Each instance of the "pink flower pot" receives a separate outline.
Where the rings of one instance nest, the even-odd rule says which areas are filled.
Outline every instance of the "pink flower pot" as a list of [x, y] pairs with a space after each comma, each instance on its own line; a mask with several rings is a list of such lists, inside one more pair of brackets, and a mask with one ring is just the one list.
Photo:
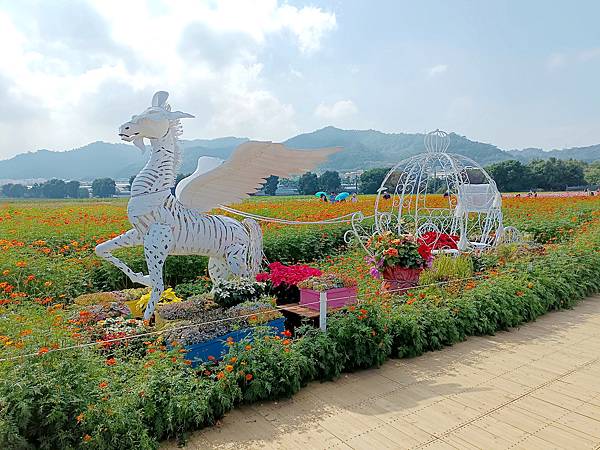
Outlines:
[[[327, 301], [328, 309], [341, 307], [346, 305], [355, 303], [357, 300], [357, 287], [344, 287], [342, 288], [338, 288], [327, 290]], [[320, 292], [310, 289], [300, 289], [300, 305], [315, 310], [320, 310]]]
[[392, 267], [387, 267], [382, 271], [383, 279], [381, 289], [386, 292], [390, 292], [397, 291], [396, 294], [403, 294], [405, 291], [418, 285], [420, 273], [424, 270], [421, 268], [416, 269], [394, 266]]

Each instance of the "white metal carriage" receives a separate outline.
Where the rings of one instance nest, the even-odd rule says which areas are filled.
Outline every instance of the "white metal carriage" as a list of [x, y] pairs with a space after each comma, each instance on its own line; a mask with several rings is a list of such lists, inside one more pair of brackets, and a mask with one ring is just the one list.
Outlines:
[[[494, 180], [478, 163], [467, 157], [447, 152], [450, 142], [449, 134], [436, 129], [425, 136], [425, 152], [399, 162], [388, 173], [379, 188], [375, 204], [373, 234], [378, 234], [389, 230], [399, 234], [412, 234], [419, 238], [424, 237], [438, 239], [444, 234], [455, 242], [457, 249], [442, 248], [437, 251], [453, 252], [478, 250], [492, 247], [503, 241], [518, 240], [518, 231], [511, 227], [504, 227], [501, 208], [502, 200]], [[356, 217], [353, 223], [354, 234], [364, 244], [365, 233], [361, 226], [361, 217]]]

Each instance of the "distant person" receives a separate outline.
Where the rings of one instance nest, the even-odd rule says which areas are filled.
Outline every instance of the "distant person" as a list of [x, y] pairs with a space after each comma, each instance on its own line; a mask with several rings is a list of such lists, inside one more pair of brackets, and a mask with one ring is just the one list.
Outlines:
[[537, 192], [534, 192], [533, 195], [534, 198], [537, 198]]
[[518, 192], [515, 196], [515, 198], [520, 198], [521, 196], [520, 192], [519, 194]]
[[355, 193], [353, 193], [351, 198], [351, 202], [354, 203], [356, 203], [358, 201], [357, 196], [357, 194]]
[[445, 198], [449, 197], [449, 194], [447, 190], [445, 193], [444, 191], [443, 197]]
[[320, 195], [320, 200], [323, 202], [328, 202], [327, 195], [324, 193]]
[[331, 203], [335, 203], [336, 202], [335, 198], [336, 196], [335, 192], [331, 192], [329, 198]]
[[385, 191], [383, 195], [383, 197], [385, 200], [389, 200], [391, 198], [391, 194], [390, 196], [389, 192]]

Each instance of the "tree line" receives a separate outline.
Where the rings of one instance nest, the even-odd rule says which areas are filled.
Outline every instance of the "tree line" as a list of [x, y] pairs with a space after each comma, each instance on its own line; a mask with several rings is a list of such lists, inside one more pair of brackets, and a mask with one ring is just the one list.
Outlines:
[[[526, 164], [513, 160], [503, 161], [486, 166], [485, 169], [496, 183], [499, 190], [503, 192], [520, 192], [532, 190], [538, 190], [553, 191], [564, 190], [568, 187], [600, 186], [600, 161], [590, 163], [574, 160], [560, 160], [553, 157], [547, 160], [534, 160]], [[362, 173], [359, 180], [359, 193], [372, 194], [377, 192], [390, 169], [386, 167], [370, 169]], [[444, 184], [441, 179], [431, 183], [436, 193]]]
[[[59, 179], [52, 179], [42, 183], [36, 183], [29, 187], [25, 185], [17, 183], [9, 183], [1, 186], [1, 192], [4, 197], [15, 198], [48, 198], [52, 199], [71, 198], [89, 198], [90, 194], [90, 190], [86, 187], [82, 187], [80, 182], [75, 180], [67, 181]], [[110, 178], [100, 178], [93, 181], [91, 187], [91, 193], [93, 197], [111, 197], [116, 194], [117, 190], [115, 181]]]

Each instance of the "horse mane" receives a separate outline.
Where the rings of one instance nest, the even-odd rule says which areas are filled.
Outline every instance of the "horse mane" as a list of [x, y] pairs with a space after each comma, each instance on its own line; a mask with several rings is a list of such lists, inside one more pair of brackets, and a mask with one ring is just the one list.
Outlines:
[[[179, 169], [182, 163], [183, 157], [183, 149], [179, 142], [179, 137], [183, 132], [182, 126], [179, 119], [175, 120], [169, 120], [169, 128], [173, 140], [174, 156], [173, 163], [174, 175], [176, 176]], [[165, 104], [164, 108], [168, 111], [171, 111], [171, 108], [169, 104]]]

